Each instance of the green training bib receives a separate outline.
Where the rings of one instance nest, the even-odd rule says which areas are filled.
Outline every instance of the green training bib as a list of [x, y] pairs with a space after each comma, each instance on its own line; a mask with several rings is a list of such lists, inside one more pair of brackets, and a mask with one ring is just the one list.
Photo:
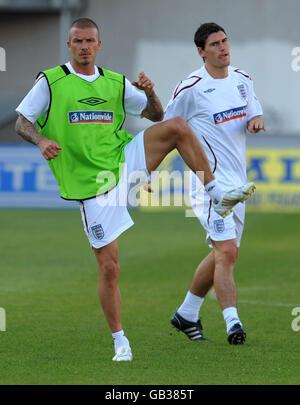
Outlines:
[[62, 198], [80, 200], [90, 198], [110, 190], [118, 183], [120, 177], [119, 166], [125, 160], [124, 148], [134, 137], [121, 129], [125, 119], [124, 102], [125, 80], [123, 75], [99, 68], [100, 75], [94, 82], [89, 82], [69, 72], [65, 64], [42, 72], [46, 77], [50, 91], [50, 103], [48, 114], [39, 118], [37, 122], [39, 132], [49, 139], [57, 141], [62, 148], [58, 157], [48, 161], [50, 167], [58, 183]]

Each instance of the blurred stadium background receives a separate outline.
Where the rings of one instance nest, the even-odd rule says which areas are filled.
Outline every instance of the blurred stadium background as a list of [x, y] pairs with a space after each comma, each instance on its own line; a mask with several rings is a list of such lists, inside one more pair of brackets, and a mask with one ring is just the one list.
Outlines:
[[[300, 12], [300, 3], [296, 0], [287, 0], [283, 9], [281, 0], [230, 0], [226, 1], [170, 0], [0, 0], [0, 43], [2, 59], [0, 106], [0, 207], [25, 206], [71, 206], [57, 198], [58, 192], [52, 176], [37, 149], [25, 143], [14, 131], [16, 115], [14, 110], [33, 84], [35, 76], [39, 71], [67, 61], [69, 57], [66, 45], [68, 28], [71, 21], [80, 16], [89, 16], [99, 24], [103, 45], [97, 60], [99, 65], [123, 73], [131, 80], [135, 79], [139, 71], [144, 70], [156, 84], [156, 90], [165, 107], [176, 83], [202, 64], [193, 44], [193, 34], [201, 22], [214, 21], [224, 26], [231, 41], [232, 51], [232, 64], [248, 72], [255, 81], [255, 90], [263, 106], [268, 133], [248, 136], [248, 176], [257, 182], [258, 188], [256, 195], [248, 204], [254, 210], [300, 210], [300, 116], [299, 112], [300, 74], [298, 16]], [[134, 134], [151, 124], [128, 116], [124, 127]], [[170, 160], [171, 169], [183, 170], [180, 160]]]
[[[1, 333], [2, 383], [38, 384], [73, 383], [100, 384], [163, 383], [224, 384], [299, 383], [299, 337], [291, 328], [291, 309], [299, 303], [299, 247], [298, 238], [300, 203], [300, 122], [299, 105], [300, 83], [300, 35], [299, 26], [300, 2], [296, 0], [188, 0], [0, 0], [0, 208], [1, 244], [0, 267], [1, 287], [0, 306], [7, 310], [7, 333]], [[249, 348], [229, 348], [224, 337], [224, 322], [213, 299], [205, 309], [209, 334], [216, 343], [200, 357], [183, 335], [170, 338], [169, 317], [185, 294], [195, 267], [207, 251], [198, 222], [186, 220], [181, 213], [166, 208], [145, 215], [138, 209], [134, 214], [138, 224], [121, 239], [122, 290], [124, 294], [124, 317], [135, 346], [137, 360], [116, 373], [111, 361], [111, 348], [107, 343], [110, 335], [99, 307], [96, 291], [96, 266], [81, 226], [79, 213], [70, 211], [48, 211], [46, 216], [40, 208], [73, 208], [77, 205], [61, 199], [54, 179], [38, 148], [27, 143], [15, 134], [16, 107], [32, 86], [37, 72], [70, 60], [66, 45], [69, 23], [79, 16], [90, 17], [98, 23], [103, 44], [97, 60], [98, 65], [124, 74], [133, 81], [143, 69], [156, 84], [156, 90], [165, 107], [177, 82], [199, 67], [201, 62], [193, 43], [194, 32], [202, 22], [215, 21], [224, 27], [231, 41], [232, 64], [249, 73], [254, 80], [256, 93], [264, 108], [267, 134], [247, 135], [248, 153], [248, 177], [257, 183], [257, 191], [246, 207], [249, 213], [241, 260], [237, 266], [244, 269], [237, 273], [241, 310], [250, 329]], [[124, 127], [134, 134], [152, 123], [127, 117]], [[162, 167], [172, 171], [185, 169], [177, 154], [170, 154]], [[153, 322], [158, 322], [158, 330], [153, 332]], [[181, 366], [188, 362], [190, 372]], [[233, 360], [236, 370], [228, 369]], [[146, 351], [142, 337], [147, 336]]]

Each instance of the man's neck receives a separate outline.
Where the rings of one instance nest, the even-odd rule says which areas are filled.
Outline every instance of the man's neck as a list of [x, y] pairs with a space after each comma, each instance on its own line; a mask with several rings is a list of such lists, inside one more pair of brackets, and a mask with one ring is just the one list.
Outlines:
[[213, 78], [218, 79], [222, 79], [228, 77], [228, 66], [223, 67], [221, 68], [217, 68], [211, 65], [207, 64], [205, 64], [205, 67], [207, 71]]
[[75, 72], [79, 74], [88, 75], [94, 75], [95, 73], [95, 66], [94, 64], [84, 65], [79, 64], [72, 60], [70, 62]]

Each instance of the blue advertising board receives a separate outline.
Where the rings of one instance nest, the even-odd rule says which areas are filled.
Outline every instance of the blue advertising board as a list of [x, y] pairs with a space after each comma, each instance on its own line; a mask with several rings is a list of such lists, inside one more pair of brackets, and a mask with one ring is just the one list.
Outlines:
[[[78, 208], [78, 203], [74, 201], [67, 201], [61, 198], [57, 183], [46, 161], [42, 156], [38, 147], [31, 145], [0, 145], [0, 208]], [[248, 180], [256, 183], [257, 189], [254, 195], [247, 203], [248, 208], [255, 211], [265, 211], [300, 212], [300, 148], [247, 148], [247, 166]], [[162, 180], [162, 184], [157, 189], [159, 193], [149, 193], [141, 189], [140, 196], [140, 203], [142, 207], [154, 208], [166, 206], [159, 201], [168, 193], [182, 202], [180, 206], [184, 206], [182, 194], [188, 195], [189, 180], [183, 175], [187, 168], [177, 152], [173, 151], [167, 156], [159, 167], [160, 173], [157, 182]], [[167, 188], [163, 186], [165, 177], [167, 177]], [[155, 190], [155, 181], [151, 184]], [[170, 183], [170, 174], [173, 179]], [[149, 204], [149, 195], [152, 199]], [[169, 202], [167, 206], [173, 206]]]
[[39, 148], [33, 145], [0, 145], [0, 207], [7, 208], [78, 208], [78, 202], [63, 200], [60, 196], [57, 183], [46, 161], [41, 154]]

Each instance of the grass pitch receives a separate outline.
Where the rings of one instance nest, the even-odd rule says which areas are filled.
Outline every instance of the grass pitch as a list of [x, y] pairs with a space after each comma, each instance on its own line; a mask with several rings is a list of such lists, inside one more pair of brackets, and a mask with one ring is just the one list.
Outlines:
[[299, 254], [299, 232], [300, 220], [298, 214], [260, 214], [248, 213], [240, 254], [234, 271], [239, 295], [239, 313], [248, 335], [246, 344], [242, 346], [231, 346], [227, 343], [225, 325], [219, 306], [213, 295], [209, 294], [201, 310], [201, 316], [206, 336], [210, 338], [210, 342], [193, 342], [170, 326], [170, 317], [183, 300], [198, 262], [209, 252], [201, 226], [196, 219], [185, 218], [183, 212], [165, 210], [157, 213], [132, 212], [136, 225], [119, 238], [121, 273], [120, 282], [123, 304], [123, 325], [132, 347], [134, 358], [133, 362], [117, 363], [110, 361], [114, 353], [111, 336], [98, 302], [96, 262], [84, 233], [79, 211], [59, 211], [1, 210], [0, 215], [1, 230], [0, 241], [0, 306], [6, 310], [6, 332], [0, 332], [0, 384], [15, 385], [111, 385], [157, 385], [208, 385], [247, 385], [300, 384], [299, 353], [300, 332], [292, 330], [292, 308], [300, 307]]

